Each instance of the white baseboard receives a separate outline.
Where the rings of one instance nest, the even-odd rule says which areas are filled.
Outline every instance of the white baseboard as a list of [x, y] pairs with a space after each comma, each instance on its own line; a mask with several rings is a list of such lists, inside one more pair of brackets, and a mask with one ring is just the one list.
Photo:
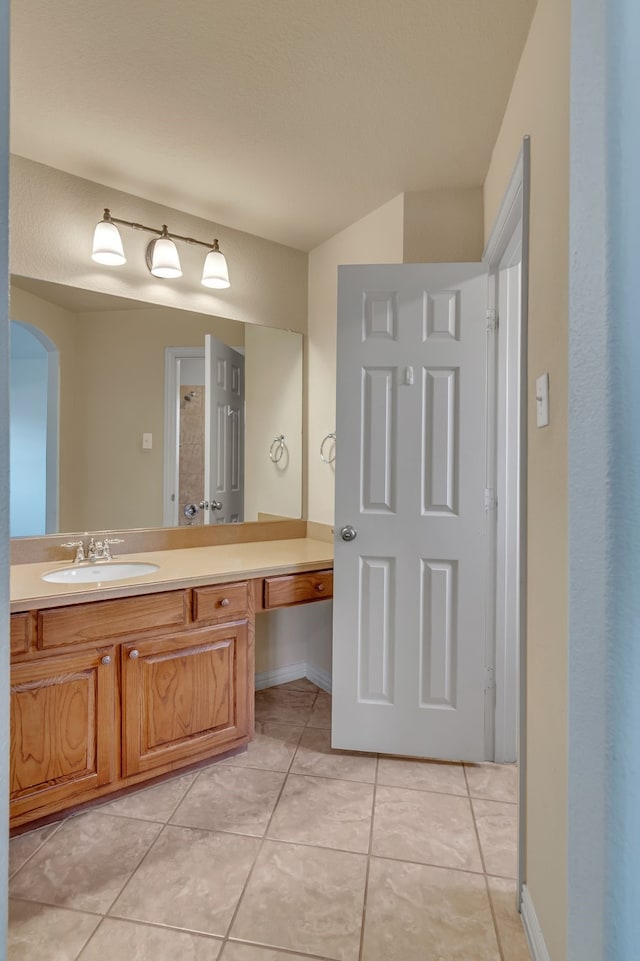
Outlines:
[[544, 938], [530, 894], [527, 885], [523, 885], [522, 891], [521, 910], [523, 923], [533, 961], [551, 961], [550, 956], [545, 943]]
[[304, 661], [268, 671], [255, 674], [255, 689], [260, 690], [277, 685], [300, 679], [305, 677], [326, 692], [331, 694], [332, 683], [331, 674], [306, 662]]
[[332, 690], [332, 677], [331, 673], [315, 666], [307, 662], [307, 672], [305, 676], [311, 681], [324, 691], [331, 694]]
[[259, 673], [255, 675], [255, 689], [260, 690], [277, 685], [302, 678], [306, 677], [307, 666], [307, 662], [304, 661], [268, 671]]

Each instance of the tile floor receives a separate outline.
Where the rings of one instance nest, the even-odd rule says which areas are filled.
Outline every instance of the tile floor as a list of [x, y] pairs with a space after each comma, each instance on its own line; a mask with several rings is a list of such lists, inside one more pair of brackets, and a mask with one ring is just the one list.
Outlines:
[[510, 766], [429, 763], [330, 750], [330, 697], [304, 679], [256, 694], [256, 737], [246, 754], [175, 778], [11, 840], [9, 961], [301, 961], [530, 961], [516, 907], [516, 770]]

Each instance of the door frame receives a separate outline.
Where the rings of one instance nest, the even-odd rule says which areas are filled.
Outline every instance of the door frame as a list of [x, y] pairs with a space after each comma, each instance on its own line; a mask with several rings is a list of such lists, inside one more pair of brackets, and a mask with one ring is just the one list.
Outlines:
[[163, 464], [163, 526], [177, 526], [179, 521], [177, 501], [171, 497], [177, 498], [179, 479], [179, 434], [178, 429], [180, 405], [180, 363], [184, 360], [204, 360], [205, 352], [204, 347], [165, 347], [164, 404], [164, 441]]
[[[504, 618], [500, 637], [494, 633], [496, 697], [494, 724], [495, 761], [511, 759], [515, 745], [519, 771], [518, 902], [526, 874], [525, 826], [526, 822], [526, 678], [527, 490], [528, 302], [529, 256], [530, 154], [530, 138], [525, 136], [509, 183], [481, 258], [489, 266], [488, 309], [498, 309], [499, 273], [510, 265], [519, 251], [521, 267], [519, 311], [508, 311], [506, 319], [499, 318], [495, 343], [495, 374], [492, 403], [495, 409], [495, 440], [487, 470], [507, 494], [505, 508], [493, 534], [494, 551], [490, 563], [488, 606], [493, 608], [493, 622], [496, 626], [495, 610], [500, 596], [505, 610], [512, 611], [511, 619]], [[519, 415], [516, 441], [509, 437], [507, 418], [507, 402], [498, 392], [498, 385], [507, 383], [507, 377], [515, 385], [514, 393], [507, 396], [517, 398]], [[507, 582], [505, 595], [498, 594], [498, 572], [516, 558], [518, 566], [518, 578]], [[515, 337], [519, 348], [509, 353], [507, 343]]]

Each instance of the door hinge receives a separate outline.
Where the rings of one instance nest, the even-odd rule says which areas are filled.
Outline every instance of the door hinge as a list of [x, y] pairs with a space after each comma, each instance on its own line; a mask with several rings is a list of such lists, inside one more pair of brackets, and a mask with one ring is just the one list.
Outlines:
[[486, 488], [484, 496], [484, 507], [485, 511], [492, 511], [496, 510], [497, 506], [497, 499], [495, 490], [491, 488]]
[[495, 689], [496, 685], [495, 680], [495, 669], [492, 667], [485, 667], [485, 691], [489, 691]]
[[488, 308], [486, 312], [486, 326], [487, 332], [494, 332], [498, 329], [499, 325], [499, 319], [498, 312], [496, 308]]

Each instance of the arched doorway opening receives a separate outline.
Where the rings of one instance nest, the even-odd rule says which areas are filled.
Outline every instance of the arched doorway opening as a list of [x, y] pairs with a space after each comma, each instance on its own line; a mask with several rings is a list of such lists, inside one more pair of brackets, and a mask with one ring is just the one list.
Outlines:
[[59, 355], [55, 344], [35, 326], [19, 321], [10, 321], [10, 536], [35, 536], [58, 531], [59, 438]]

